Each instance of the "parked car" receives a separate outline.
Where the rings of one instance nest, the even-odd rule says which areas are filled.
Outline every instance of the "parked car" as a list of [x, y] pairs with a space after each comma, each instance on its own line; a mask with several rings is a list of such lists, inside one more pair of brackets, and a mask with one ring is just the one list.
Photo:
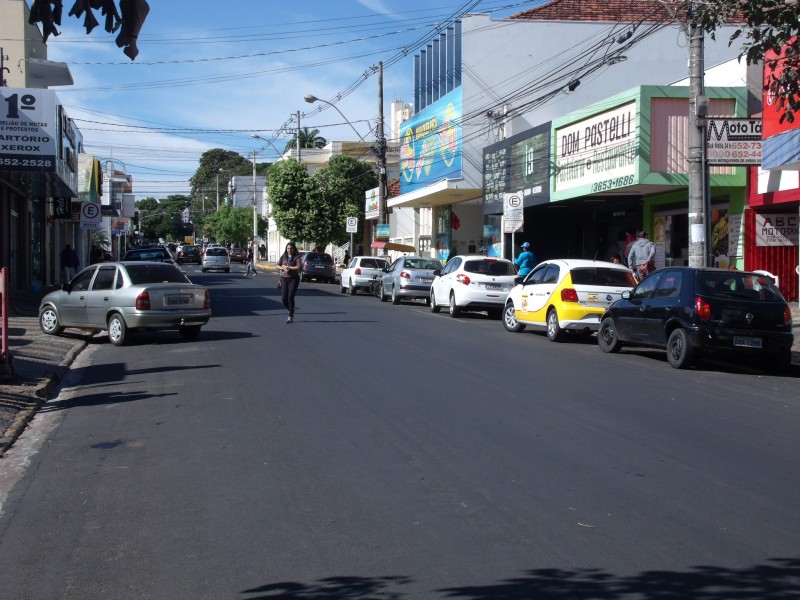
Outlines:
[[177, 329], [185, 339], [195, 338], [211, 316], [209, 291], [203, 286], [194, 284], [174, 265], [161, 262], [136, 261], [100, 263], [87, 267], [61, 288], [46, 295], [40, 303], [39, 314], [40, 327], [45, 334], [58, 335], [67, 327], [107, 330], [110, 341], [117, 346], [124, 345], [131, 331]]
[[381, 279], [380, 300], [385, 301], [390, 297], [393, 304], [400, 304], [402, 299], [423, 299], [427, 305], [430, 301], [430, 291], [434, 276], [434, 272], [442, 268], [441, 261], [421, 256], [404, 256], [395, 260], [387, 270], [382, 274]]
[[355, 295], [359, 289], [369, 292], [374, 276], [380, 274], [382, 270], [388, 268], [389, 264], [388, 261], [382, 258], [371, 256], [357, 256], [352, 258], [342, 271], [340, 285], [340, 292], [344, 293], [349, 290], [350, 295]]
[[448, 306], [450, 317], [458, 317], [462, 311], [487, 311], [490, 317], [500, 318], [508, 293], [514, 288], [518, 273], [513, 263], [507, 259], [486, 257], [481, 254], [471, 256], [456, 256], [450, 259], [442, 269], [435, 271], [430, 293], [430, 310], [439, 313], [441, 306]]
[[145, 248], [136, 248], [128, 250], [124, 255], [122, 261], [151, 261], [175, 264], [174, 258], [167, 248], [162, 246], [154, 246]]
[[764, 274], [707, 268], [669, 267], [654, 272], [631, 291], [623, 293], [621, 299], [610, 306], [604, 313], [598, 335], [598, 344], [604, 352], [618, 352], [623, 345], [639, 345], [666, 349], [668, 362], [675, 368], [688, 368], [699, 354], [712, 352], [748, 355], [761, 359], [763, 368], [772, 371], [781, 371], [790, 365], [793, 340], [791, 309], [770, 278]]
[[244, 263], [247, 257], [247, 253], [244, 248], [238, 247], [232, 247], [229, 252], [231, 262], [235, 262]]
[[519, 332], [528, 325], [545, 331], [550, 341], [562, 341], [567, 331], [591, 334], [599, 329], [602, 315], [605, 309], [635, 285], [632, 272], [623, 265], [608, 262], [574, 259], [557, 259], [545, 261], [536, 266], [524, 279], [511, 290], [506, 301], [502, 319], [505, 328], [512, 332]]
[[227, 273], [230, 272], [230, 258], [227, 249], [221, 246], [208, 246], [202, 260], [202, 272], [206, 272], [210, 270], [222, 270]]
[[202, 255], [200, 247], [195, 245], [182, 245], [178, 251], [177, 256], [177, 264], [180, 265], [189, 263], [200, 264], [202, 263]]
[[335, 283], [336, 273], [336, 267], [333, 258], [328, 253], [312, 252], [308, 252], [301, 256], [300, 280], [303, 281], [314, 279], [325, 282]]

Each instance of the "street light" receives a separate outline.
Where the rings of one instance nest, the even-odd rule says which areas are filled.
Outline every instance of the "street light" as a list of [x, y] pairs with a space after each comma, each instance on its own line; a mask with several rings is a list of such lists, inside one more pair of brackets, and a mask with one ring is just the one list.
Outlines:
[[326, 100], [321, 99], [317, 97], [312, 94], [308, 94], [304, 96], [305, 102], [312, 104], [315, 102], [320, 102], [328, 105], [335, 109], [345, 121], [351, 127], [358, 137], [362, 142], [366, 142], [363, 136], [358, 132], [354, 126], [340, 110], [335, 104]]

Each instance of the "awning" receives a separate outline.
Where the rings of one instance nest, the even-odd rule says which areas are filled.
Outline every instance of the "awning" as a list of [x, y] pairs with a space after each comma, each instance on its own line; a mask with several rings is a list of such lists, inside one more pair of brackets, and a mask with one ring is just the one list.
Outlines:
[[412, 253], [416, 252], [416, 248], [414, 246], [402, 244], [391, 242], [383, 242], [377, 241], [372, 243], [371, 247], [377, 249], [383, 249], [389, 251], [411, 252]]
[[399, 207], [430, 207], [457, 204], [472, 200], [482, 200], [483, 189], [470, 187], [464, 180], [451, 180], [445, 179], [431, 185], [388, 199], [387, 208]]

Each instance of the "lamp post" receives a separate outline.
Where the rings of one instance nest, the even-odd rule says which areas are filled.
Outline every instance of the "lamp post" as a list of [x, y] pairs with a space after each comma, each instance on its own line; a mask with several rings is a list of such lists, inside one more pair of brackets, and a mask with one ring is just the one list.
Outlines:
[[353, 130], [356, 134], [361, 142], [365, 142], [366, 141], [362, 135], [358, 132], [354, 126], [341, 111], [335, 104], [329, 101], [321, 99], [317, 97], [312, 94], [308, 94], [304, 96], [305, 102], [312, 104], [315, 102], [320, 102], [328, 105], [335, 109], [338, 113]]

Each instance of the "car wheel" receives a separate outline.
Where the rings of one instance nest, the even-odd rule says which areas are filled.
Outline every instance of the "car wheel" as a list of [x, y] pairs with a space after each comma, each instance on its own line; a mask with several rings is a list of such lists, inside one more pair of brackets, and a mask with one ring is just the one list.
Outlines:
[[602, 320], [597, 337], [599, 346], [604, 352], [611, 353], [617, 353], [621, 348], [622, 344], [618, 337], [613, 319], [609, 316]]
[[344, 294], [347, 290], [344, 285], [344, 281], [340, 282], [340, 293]]
[[226, 268], [225, 271], [226, 273], [230, 273], [230, 268]]
[[513, 302], [508, 302], [503, 310], [502, 319], [505, 329], [510, 332], [519, 332], [526, 328], [524, 324], [518, 322]]
[[432, 288], [430, 294], [429, 303], [430, 309], [432, 313], [436, 313], [440, 312], [440, 307], [437, 305], [434, 291]]
[[690, 343], [685, 330], [681, 328], [676, 328], [669, 336], [667, 344], [667, 358], [669, 363], [672, 367], [677, 369], [688, 368], [693, 363], [695, 354], [695, 349]]
[[116, 313], [111, 315], [108, 322], [108, 330], [109, 340], [116, 346], [123, 346], [127, 337], [127, 328], [124, 320], [119, 313]]
[[458, 318], [461, 313], [461, 309], [457, 306], [455, 298], [454, 292], [451, 291], [449, 298], [449, 304], [448, 306], [449, 310], [449, 314], [451, 318]]
[[388, 299], [387, 294], [386, 296], [385, 291], [382, 283], [381, 282], [379, 289], [379, 297], [381, 301], [382, 302], [386, 302]]
[[391, 301], [393, 305], [399, 305], [401, 300], [399, 294], [398, 296], [397, 290], [395, 285], [392, 286], [391, 295]]
[[206, 273], [207, 269], [205, 268], [203, 268], [201, 269], [203, 273]]
[[564, 333], [559, 324], [557, 312], [555, 309], [551, 309], [547, 315], [547, 324], [546, 331], [548, 339], [552, 342], [558, 342], [563, 340]]
[[357, 293], [357, 289], [352, 280], [350, 280], [349, 285], [349, 292], [351, 296], [355, 296]]
[[179, 328], [179, 332], [182, 338], [187, 340], [196, 339], [199, 335], [201, 331], [201, 325], [194, 325], [192, 326], [184, 326]]
[[43, 332], [50, 335], [58, 335], [63, 332], [64, 328], [60, 323], [56, 312], [53, 307], [48, 305], [40, 312], [39, 321], [40, 327]]

